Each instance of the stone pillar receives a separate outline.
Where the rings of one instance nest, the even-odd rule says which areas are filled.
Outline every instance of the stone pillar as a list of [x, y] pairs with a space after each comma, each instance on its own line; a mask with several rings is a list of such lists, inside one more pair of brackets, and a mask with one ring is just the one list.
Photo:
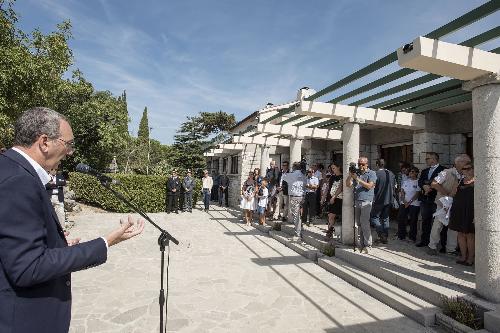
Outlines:
[[269, 160], [269, 149], [270, 147], [265, 145], [261, 145], [261, 150], [260, 169], [260, 175], [264, 178], [266, 174], [266, 170], [269, 166], [270, 161]]
[[348, 171], [349, 167], [349, 163], [353, 162], [357, 163], [359, 157], [360, 145], [360, 123], [365, 122], [361, 119], [355, 119], [351, 118], [348, 122], [343, 125], [342, 139], [343, 145], [343, 178], [344, 182], [343, 191], [342, 216], [342, 230], [341, 228], [342, 243], [346, 245], [353, 245], [354, 237], [354, 224], [353, 195], [353, 190], [345, 185], [345, 181], [350, 173]]
[[498, 220], [500, 216], [500, 189], [496, 178], [500, 173], [500, 74], [489, 74], [463, 84], [463, 89], [472, 91], [473, 121], [473, 139], [475, 162], [475, 173], [476, 177], [474, 190], [475, 228], [475, 242], [476, 254], [475, 261], [476, 283], [476, 292], [483, 297], [494, 302], [500, 302], [500, 224]]
[[302, 153], [302, 142], [303, 142], [302, 138], [293, 138], [291, 139], [290, 140], [290, 159], [289, 164], [290, 162], [290, 168], [295, 162], [299, 162], [301, 161]]

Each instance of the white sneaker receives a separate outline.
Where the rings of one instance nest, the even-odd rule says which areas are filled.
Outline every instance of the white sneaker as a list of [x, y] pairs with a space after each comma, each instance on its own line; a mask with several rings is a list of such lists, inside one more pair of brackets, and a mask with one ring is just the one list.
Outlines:
[[301, 237], [295, 236], [294, 235], [291, 239], [291, 241], [296, 242], [300, 242], [302, 241]]

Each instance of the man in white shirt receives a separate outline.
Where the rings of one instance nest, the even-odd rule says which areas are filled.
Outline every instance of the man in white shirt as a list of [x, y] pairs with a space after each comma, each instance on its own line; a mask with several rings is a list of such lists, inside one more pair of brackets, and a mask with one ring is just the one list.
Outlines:
[[295, 242], [301, 240], [301, 227], [300, 208], [303, 201], [304, 192], [306, 180], [304, 175], [301, 171], [301, 164], [298, 162], [294, 162], [292, 168], [293, 172], [283, 175], [282, 180], [288, 184], [289, 208], [289, 214], [291, 217], [291, 221], [295, 226], [295, 236], [292, 238]]
[[206, 213], [209, 209], [211, 192], [213, 185], [213, 180], [211, 176], [209, 174], [208, 170], [204, 170], [204, 174], [202, 180], [202, 190], [204, 206], [204, 210]]

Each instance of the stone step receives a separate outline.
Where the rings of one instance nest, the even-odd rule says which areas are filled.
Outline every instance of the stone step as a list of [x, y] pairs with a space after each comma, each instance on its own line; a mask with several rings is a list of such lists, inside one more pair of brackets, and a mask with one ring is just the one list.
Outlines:
[[[306, 227], [302, 229], [302, 238], [304, 242], [314, 247], [320, 251], [320, 252], [324, 252], [324, 249], [335, 245], [332, 241], [325, 241], [324, 239], [326, 234], [322, 232], [322, 230], [315, 227]], [[293, 225], [287, 224], [281, 224], [281, 231], [291, 236], [295, 235], [295, 229]]]
[[282, 231], [270, 230], [269, 235], [281, 243], [303, 256], [313, 261], [316, 261], [318, 257], [322, 255], [317, 249], [309, 245], [302, 242], [298, 242], [290, 240], [290, 236]]
[[439, 284], [436, 280], [430, 281], [430, 277], [424, 274], [393, 263], [388, 260], [383, 260], [371, 255], [364, 255], [359, 252], [355, 252], [350, 248], [336, 248], [335, 256], [352, 265], [362, 269], [368, 273], [424, 300], [436, 306], [442, 306], [441, 298], [444, 296], [448, 297], [465, 296], [464, 290], [459, 290], [446, 286], [446, 281], [442, 281], [443, 285]]
[[256, 228], [262, 232], [265, 233], [269, 233], [270, 230], [272, 230], [272, 226], [268, 224], [264, 225], [260, 225], [259, 223], [252, 223], [252, 226]]
[[438, 307], [423, 300], [384, 281], [340, 259], [333, 257], [322, 257], [318, 259], [319, 266], [338, 276], [347, 282], [369, 294], [376, 299], [418, 322], [425, 326], [431, 326], [435, 324], [435, 315], [440, 312]]

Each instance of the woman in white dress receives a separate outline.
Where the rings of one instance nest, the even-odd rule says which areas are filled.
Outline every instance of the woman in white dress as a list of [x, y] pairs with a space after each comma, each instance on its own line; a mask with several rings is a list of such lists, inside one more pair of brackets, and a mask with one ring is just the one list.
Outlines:
[[244, 219], [247, 226], [251, 225], [253, 212], [255, 209], [255, 188], [256, 190], [253, 174], [254, 173], [250, 172], [248, 178], [243, 184], [241, 194], [241, 201], [240, 208], [242, 208], [244, 213]]

